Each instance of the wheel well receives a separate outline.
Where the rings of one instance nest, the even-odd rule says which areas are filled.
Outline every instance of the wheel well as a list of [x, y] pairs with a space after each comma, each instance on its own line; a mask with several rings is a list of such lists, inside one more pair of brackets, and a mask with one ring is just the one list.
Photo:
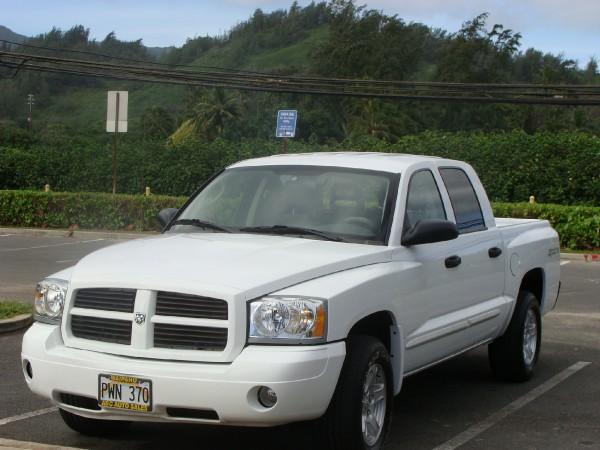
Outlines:
[[525, 290], [530, 292], [534, 294], [540, 303], [540, 306], [542, 306], [543, 298], [544, 282], [544, 278], [543, 271], [541, 268], [537, 268], [531, 270], [525, 274], [522, 280], [520, 287], [520, 291]]
[[380, 311], [365, 317], [356, 323], [351, 329], [348, 334], [348, 336], [355, 335], [366, 335], [374, 337], [380, 340], [391, 355], [391, 346], [390, 326], [394, 324], [393, 318], [391, 313], [387, 311]]

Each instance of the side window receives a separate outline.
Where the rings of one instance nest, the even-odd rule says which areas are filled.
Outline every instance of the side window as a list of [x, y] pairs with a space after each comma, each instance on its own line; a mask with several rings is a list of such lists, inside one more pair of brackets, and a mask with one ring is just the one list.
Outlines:
[[409, 183], [404, 224], [404, 231], [412, 228], [419, 220], [426, 219], [439, 219], [444, 220], [447, 218], [441, 197], [435, 180], [431, 171], [427, 170], [422, 170], [413, 174]]
[[460, 233], [465, 233], [484, 230], [486, 229], [480, 205], [477, 196], [471, 183], [467, 175], [462, 169], [456, 168], [441, 168], [440, 173], [448, 192], [455, 215], [458, 229]]

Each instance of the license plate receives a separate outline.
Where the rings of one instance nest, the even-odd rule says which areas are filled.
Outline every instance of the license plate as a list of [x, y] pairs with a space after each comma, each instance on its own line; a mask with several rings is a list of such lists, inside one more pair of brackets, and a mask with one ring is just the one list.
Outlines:
[[144, 379], [132, 376], [109, 374], [100, 374], [98, 380], [98, 404], [102, 407], [141, 412], [148, 412], [152, 411], [152, 382], [148, 379]]

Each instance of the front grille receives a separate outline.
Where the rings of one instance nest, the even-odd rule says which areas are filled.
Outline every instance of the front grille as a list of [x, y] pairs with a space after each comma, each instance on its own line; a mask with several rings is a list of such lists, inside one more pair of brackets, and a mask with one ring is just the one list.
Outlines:
[[226, 347], [227, 341], [227, 329], [223, 328], [180, 325], [160, 323], [156, 323], [154, 327], [154, 346], [160, 348], [184, 349], [189, 350], [198, 350], [221, 351]]
[[[217, 353], [225, 351], [228, 343], [229, 305], [226, 300], [195, 295], [166, 291], [158, 291], [117, 288], [91, 288], [75, 289], [69, 306], [67, 304], [68, 317], [67, 322], [70, 332], [64, 339], [69, 346], [69, 336], [81, 339], [73, 345], [83, 349], [97, 350], [103, 348], [113, 354], [152, 358], [197, 361], [211, 360], [225, 357]], [[211, 352], [211, 356], [200, 353]], [[121, 344], [112, 347], [107, 344]]]
[[80, 308], [124, 312], [132, 313], [134, 309], [136, 291], [132, 289], [90, 288], [86, 289], [79, 289], [75, 295], [74, 306]]
[[156, 312], [157, 315], [199, 318], [213, 319], [220, 320], [227, 320], [228, 316], [228, 306], [226, 301], [212, 298], [171, 292], [158, 291], [157, 295]]
[[71, 406], [84, 409], [93, 410], [102, 410], [98, 404], [98, 400], [94, 398], [91, 398], [73, 394], [64, 393], [60, 393], [59, 398], [61, 403]]
[[71, 330], [73, 335], [79, 338], [120, 344], [131, 345], [131, 322], [126, 320], [111, 319], [96, 317], [91, 317], [76, 315], [71, 315]]

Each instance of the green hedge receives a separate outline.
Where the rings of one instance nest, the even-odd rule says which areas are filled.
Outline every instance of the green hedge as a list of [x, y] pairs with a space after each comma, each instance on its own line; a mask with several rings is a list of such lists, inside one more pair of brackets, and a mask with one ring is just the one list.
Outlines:
[[[74, 225], [84, 229], [131, 230], [155, 230], [159, 228], [155, 216], [161, 209], [169, 207], [178, 207], [185, 201], [185, 197], [126, 195], [115, 195], [100, 193], [67, 193], [0, 190], [0, 225], [8, 226], [64, 228]], [[600, 249], [600, 207], [568, 206], [549, 204], [507, 203], [493, 203], [494, 214], [498, 217], [533, 218], [547, 219], [559, 233], [562, 247], [577, 249]]]
[[600, 207], [572, 206], [567, 206], [551, 204], [505, 203], [493, 203], [494, 216], [499, 217], [532, 218], [548, 220], [559, 234], [562, 248], [577, 249], [600, 249]]
[[[518, 202], [527, 200], [533, 194], [540, 203], [600, 205], [600, 137], [582, 132], [543, 132], [528, 134], [522, 131], [489, 133], [457, 133], [429, 132], [403, 137], [393, 144], [370, 137], [363, 137], [340, 143], [322, 145], [290, 140], [289, 152], [349, 151], [370, 151], [427, 154], [467, 161], [475, 167], [492, 201]], [[244, 140], [240, 142], [231, 142], [220, 139], [210, 142], [197, 142], [171, 148], [162, 142], [137, 141], [133, 136], [123, 136], [119, 144], [118, 161], [118, 193], [142, 194], [146, 186], [150, 186], [154, 192], [166, 195], [188, 195], [214, 172], [237, 160], [281, 152], [281, 142], [273, 140]], [[107, 137], [104, 144], [98, 144], [99, 138], [74, 133], [70, 136], [63, 133], [45, 136], [42, 141], [20, 145], [2, 139], [0, 128], [0, 189], [41, 189], [47, 182], [56, 191], [81, 192], [110, 192], [112, 184], [112, 148]]]
[[159, 226], [156, 219], [156, 214], [163, 208], [180, 206], [186, 199], [181, 197], [129, 195], [123, 194], [116, 195], [101, 193], [65, 193], [25, 191], [0, 191], [0, 225], [9, 226], [53, 228], [67, 228], [74, 224], [83, 229], [130, 230], [158, 230]]

